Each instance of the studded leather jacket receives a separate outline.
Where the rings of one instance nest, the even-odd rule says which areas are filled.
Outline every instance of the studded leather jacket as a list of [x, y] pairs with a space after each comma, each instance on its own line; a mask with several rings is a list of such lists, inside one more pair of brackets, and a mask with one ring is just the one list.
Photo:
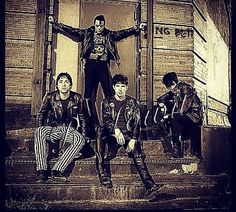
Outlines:
[[170, 112], [173, 113], [177, 112], [187, 116], [195, 123], [197, 123], [202, 120], [203, 114], [203, 108], [202, 103], [200, 99], [197, 94], [196, 90], [189, 84], [184, 82], [179, 82], [176, 86], [175, 91], [174, 93], [170, 91], [165, 94], [157, 99], [157, 103], [163, 103], [169, 107]]
[[[139, 140], [140, 130], [140, 111], [138, 103], [133, 97], [127, 96], [126, 97], [127, 101], [125, 105], [125, 110], [124, 114], [127, 132], [128, 130], [131, 134], [131, 138], [138, 140]], [[115, 97], [111, 97], [109, 98], [105, 98], [102, 102], [102, 129], [107, 131], [110, 134], [114, 134], [114, 131], [116, 127], [116, 122], [118, 111], [115, 104]]]
[[[74, 27], [72, 27], [58, 22], [54, 22], [53, 25], [54, 30], [58, 31], [63, 34], [69, 37], [78, 42], [81, 42], [82, 46], [81, 55], [81, 59], [87, 59], [92, 50], [93, 40], [93, 36], [95, 31], [95, 27], [93, 26], [90, 27], [86, 29], [72, 28]], [[115, 31], [110, 30], [106, 28], [104, 30], [104, 34], [106, 42], [105, 41], [109, 54], [109, 58], [110, 60], [114, 60], [119, 67], [120, 63], [120, 58], [118, 52], [117, 47], [115, 43], [116, 42], [133, 35], [137, 36], [138, 35], [140, 31], [139, 27], [135, 26], [136, 27], [133, 27], [121, 30]]]
[[[45, 95], [41, 106], [37, 114], [37, 118], [38, 126], [50, 126], [54, 127], [62, 125], [63, 123], [62, 124], [63, 109], [60, 97], [58, 91], [52, 91], [54, 92], [50, 92]], [[78, 130], [83, 136], [86, 136], [86, 125], [83, 110], [83, 102], [81, 94], [71, 91], [70, 90], [69, 104], [68, 102], [67, 111], [67, 117], [64, 123], [68, 126], [71, 122], [71, 126]]]

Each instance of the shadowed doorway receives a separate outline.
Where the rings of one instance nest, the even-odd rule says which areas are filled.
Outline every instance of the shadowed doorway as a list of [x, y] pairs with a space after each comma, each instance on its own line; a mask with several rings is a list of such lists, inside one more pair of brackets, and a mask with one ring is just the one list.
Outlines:
[[[134, 15], [135, 11], [135, 4], [130, 2], [123, 2], [121, 3], [117, 1], [104, 1], [103, 3], [96, 1], [88, 1], [82, 0], [80, 9], [80, 28], [85, 28], [90, 27], [93, 23], [94, 17], [100, 14], [104, 14], [106, 21], [106, 28], [113, 30], [118, 30], [127, 28], [131, 27], [135, 25]], [[122, 73], [128, 76], [129, 80], [129, 87], [128, 94], [135, 97], [136, 93], [136, 56], [135, 58], [136, 52], [136, 38], [133, 36], [118, 42], [117, 41], [117, 46], [121, 61], [120, 71], [116, 65], [112, 60], [110, 68], [112, 76], [117, 73]], [[100, 112], [100, 104], [103, 98], [102, 91], [101, 87], [99, 86], [97, 97], [97, 108], [99, 114]], [[79, 75], [79, 80], [84, 80], [83, 76]], [[78, 87], [78, 90], [84, 91], [82, 87]]]

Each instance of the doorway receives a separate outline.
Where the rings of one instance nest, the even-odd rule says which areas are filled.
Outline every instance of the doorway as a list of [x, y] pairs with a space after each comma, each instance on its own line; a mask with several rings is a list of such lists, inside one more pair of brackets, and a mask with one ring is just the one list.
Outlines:
[[[121, 3], [117, 1], [104, 1], [103, 3], [100, 1], [91, 1], [81, 0], [80, 11], [80, 28], [87, 28], [93, 25], [94, 17], [100, 14], [104, 14], [106, 21], [106, 28], [113, 30], [118, 30], [127, 28], [131, 27], [135, 25], [134, 15], [135, 13], [135, 4], [131, 2], [127, 2]], [[136, 45], [137, 39], [133, 36], [130, 37], [119, 42], [117, 42], [117, 46], [121, 61], [121, 66], [119, 70], [116, 64], [112, 60], [110, 68], [112, 76], [117, 73], [122, 73], [128, 76], [129, 80], [129, 89], [126, 94], [136, 97]], [[101, 103], [103, 96], [101, 86], [99, 86], [97, 98], [97, 110], [100, 111]], [[83, 81], [83, 75], [79, 76], [79, 81]], [[78, 87], [78, 90], [81, 90], [81, 88]]]

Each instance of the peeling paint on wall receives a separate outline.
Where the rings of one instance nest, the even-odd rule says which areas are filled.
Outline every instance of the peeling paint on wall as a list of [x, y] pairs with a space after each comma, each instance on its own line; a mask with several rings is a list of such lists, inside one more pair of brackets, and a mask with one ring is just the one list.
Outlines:
[[229, 82], [228, 69], [229, 71], [228, 62], [228, 56], [229, 52], [228, 48], [219, 32], [218, 31], [210, 17], [208, 17], [207, 22], [208, 22], [207, 27], [208, 25], [208, 38], [207, 42], [208, 48], [208, 59], [207, 61], [208, 65], [207, 88], [208, 92], [208, 96], [211, 96], [220, 101], [226, 104], [230, 103], [229, 102]]

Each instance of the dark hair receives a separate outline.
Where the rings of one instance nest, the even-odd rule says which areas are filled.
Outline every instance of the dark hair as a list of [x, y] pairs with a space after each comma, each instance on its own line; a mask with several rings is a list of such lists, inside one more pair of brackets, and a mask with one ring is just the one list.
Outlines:
[[104, 21], [104, 25], [105, 23], [105, 19], [104, 15], [99, 15], [95, 17], [94, 20], [94, 25], [96, 20], [103, 21]]
[[71, 74], [69, 74], [66, 72], [62, 72], [57, 76], [56, 83], [56, 87], [58, 84], [58, 82], [61, 77], [65, 77], [69, 80], [71, 87], [72, 85], [72, 79], [70, 75]]
[[128, 85], [128, 77], [122, 74], [115, 74], [112, 79], [113, 86], [114, 85], [118, 84], [116, 83], [121, 83], [127, 85]]
[[174, 72], [170, 72], [164, 75], [162, 80], [163, 84], [167, 87], [169, 87], [174, 83], [172, 82], [178, 83], [178, 77], [176, 73]]

